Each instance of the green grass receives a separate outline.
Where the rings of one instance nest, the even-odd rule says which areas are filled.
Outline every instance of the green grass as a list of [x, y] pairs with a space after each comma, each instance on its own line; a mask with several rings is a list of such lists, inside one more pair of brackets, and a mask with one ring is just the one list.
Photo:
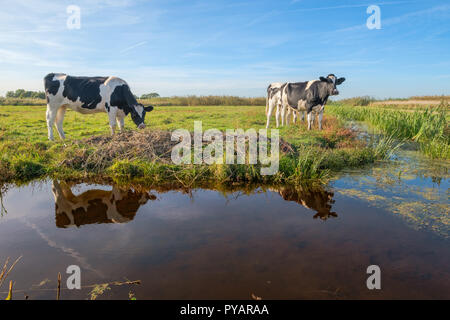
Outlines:
[[[172, 182], [190, 185], [199, 182], [232, 183], [236, 182], [281, 183], [301, 183], [307, 181], [325, 181], [336, 171], [346, 167], [354, 167], [371, 163], [382, 156], [356, 139], [354, 134], [349, 130], [344, 128], [342, 122], [333, 117], [324, 116], [324, 131], [308, 131], [304, 123], [281, 128], [280, 137], [292, 145], [293, 153], [281, 156], [279, 172], [273, 176], [260, 176], [260, 165], [189, 165], [179, 166], [161, 163], [137, 156], [117, 157], [105, 161], [101, 168], [87, 159], [83, 166], [71, 164], [66, 161], [81, 155], [88, 155], [96, 151], [95, 146], [84, 144], [83, 139], [95, 136], [110, 136], [107, 114], [83, 115], [70, 110], [66, 113], [64, 128], [67, 138], [64, 144], [59, 138], [55, 128], [55, 142], [48, 141], [45, 117], [46, 106], [0, 106], [0, 179], [4, 182], [14, 181], [19, 183], [43, 177], [73, 179], [98, 177], [114, 179], [118, 181], [136, 181], [140, 183], [163, 183]], [[221, 130], [237, 128], [247, 129], [252, 128], [256, 129], [265, 128], [265, 106], [196, 106], [194, 107], [156, 107], [154, 111], [147, 115], [146, 122], [149, 130], [157, 129], [171, 131], [181, 128], [193, 131], [194, 120], [202, 120], [204, 130], [215, 128]], [[128, 116], [125, 123], [126, 130], [138, 130]]]
[[334, 105], [328, 107], [327, 112], [345, 120], [353, 120], [366, 122], [388, 135], [398, 139], [408, 139], [418, 142], [422, 152], [431, 158], [450, 159], [450, 133], [448, 125], [448, 109], [444, 106], [429, 108], [422, 111], [418, 110], [414, 111], [401, 111], [393, 109], [370, 107], [354, 107], [342, 105]]

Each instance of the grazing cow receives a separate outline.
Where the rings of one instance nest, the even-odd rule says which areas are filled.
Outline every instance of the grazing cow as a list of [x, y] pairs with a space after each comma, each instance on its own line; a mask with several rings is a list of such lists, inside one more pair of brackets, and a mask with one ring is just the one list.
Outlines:
[[64, 74], [49, 73], [44, 79], [44, 83], [47, 102], [47, 115], [46, 113], [49, 140], [53, 140], [53, 124], [55, 123], [61, 139], [65, 139], [65, 135], [63, 129], [63, 121], [65, 113], [68, 108], [83, 114], [90, 114], [100, 112], [107, 112], [109, 117], [109, 122], [112, 134], [114, 134], [117, 120], [121, 132], [124, 127], [124, 118], [130, 113], [133, 121], [139, 129], [145, 128], [144, 122], [146, 113], [153, 110], [152, 106], [145, 107], [141, 104], [137, 102], [128, 85], [124, 80], [116, 77], [75, 77]]
[[[283, 87], [281, 97], [282, 95], [282, 108], [291, 108], [297, 111], [306, 111], [307, 115], [308, 127], [310, 131], [313, 121], [313, 117], [312, 113], [318, 114], [319, 130], [322, 130], [322, 122], [324, 107], [329, 97], [330, 96], [340, 94], [336, 87], [345, 81], [345, 78], [336, 78], [335, 74], [330, 74], [325, 78], [320, 76], [320, 80], [314, 80], [306, 82], [288, 83]], [[290, 122], [288, 118], [286, 122]]]
[[69, 185], [63, 182], [54, 181], [52, 185], [52, 190], [55, 200], [55, 214], [56, 226], [60, 228], [65, 228], [73, 226], [79, 227], [86, 224], [115, 223], [125, 223], [133, 220], [140, 206], [146, 204], [148, 200], [156, 200], [155, 196], [146, 192], [141, 192], [129, 190], [122, 190], [114, 186], [112, 190], [108, 191], [96, 189], [89, 190], [79, 195], [74, 195]]
[[282, 125], [284, 125], [285, 119], [285, 113], [282, 109], [282, 100], [281, 95], [282, 89], [285, 83], [272, 83], [267, 87], [266, 110], [267, 121], [266, 128], [269, 128], [270, 118], [272, 114], [275, 107], [276, 107], [276, 115], [275, 113], [276, 121], [276, 127], [278, 128], [279, 124], [279, 120], [280, 114], [282, 119]]

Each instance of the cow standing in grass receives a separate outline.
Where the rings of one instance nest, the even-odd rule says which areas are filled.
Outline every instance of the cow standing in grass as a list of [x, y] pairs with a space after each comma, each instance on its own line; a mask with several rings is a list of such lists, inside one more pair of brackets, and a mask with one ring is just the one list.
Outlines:
[[[278, 129], [279, 123], [279, 119], [281, 115], [281, 125], [289, 125], [289, 121], [290, 113], [293, 113], [293, 122], [295, 125], [297, 118], [297, 111], [287, 107], [286, 105], [282, 104], [282, 90], [286, 83], [271, 83], [267, 89], [266, 107], [266, 111], [267, 121], [266, 128], [269, 128], [270, 119], [275, 108], [276, 108], [276, 112], [275, 116], [276, 118], [276, 126]], [[305, 116], [303, 111], [302, 114], [302, 122]]]
[[[322, 121], [325, 104], [330, 96], [340, 94], [336, 87], [336, 86], [342, 84], [345, 80], [345, 78], [338, 78], [333, 74], [331, 74], [326, 77], [320, 77], [320, 80], [314, 80], [306, 82], [288, 83], [283, 86], [281, 95], [282, 99], [282, 109], [291, 108], [295, 111], [303, 111], [307, 112], [308, 130], [311, 129], [313, 121], [313, 113], [318, 116], [319, 130], [322, 130]], [[287, 121], [289, 123], [289, 112], [288, 114]]]
[[44, 83], [47, 102], [47, 112], [46, 116], [48, 129], [48, 136], [49, 140], [53, 140], [53, 124], [55, 124], [61, 139], [65, 139], [65, 135], [63, 129], [63, 122], [65, 113], [68, 108], [83, 114], [89, 114], [101, 112], [107, 112], [108, 114], [111, 133], [114, 134], [117, 122], [120, 130], [123, 131], [124, 125], [124, 118], [130, 113], [133, 121], [139, 129], [145, 128], [145, 113], [153, 110], [152, 106], [145, 107], [141, 104], [137, 102], [128, 85], [124, 80], [116, 77], [75, 77], [64, 74], [49, 73], [44, 79]]

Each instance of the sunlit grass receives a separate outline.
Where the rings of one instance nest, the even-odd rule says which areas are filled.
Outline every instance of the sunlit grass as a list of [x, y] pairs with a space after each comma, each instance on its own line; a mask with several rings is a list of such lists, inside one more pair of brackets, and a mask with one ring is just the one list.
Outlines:
[[446, 106], [442, 106], [433, 108], [429, 108], [423, 111], [418, 110], [410, 112], [391, 109], [372, 107], [356, 107], [341, 105], [328, 106], [328, 112], [342, 119], [347, 120], [365, 121], [382, 131], [384, 133], [398, 139], [408, 139], [418, 142], [423, 153], [432, 158], [450, 159], [450, 131], [448, 127], [448, 111]]
[[[99, 169], [98, 165], [86, 163], [78, 167], [67, 165], [67, 160], [83, 154], [88, 155], [96, 151], [96, 146], [83, 144], [83, 139], [100, 135], [109, 137], [110, 133], [108, 118], [105, 113], [90, 115], [84, 115], [68, 110], [64, 122], [64, 128], [67, 138], [63, 143], [54, 129], [55, 142], [48, 141], [45, 117], [46, 106], [0, 106], [0, 179], [4, 181], [25, 181], [42, 177], [80, 178], [95, 175], [100, 175], [127, 180], [131, 179], [161, 181], [174, 181], [211, 180], [223, 182], [290, 182], [295, 183], [307, 180], [325, 180], [335, 171], [348, 167], [360, 166], [375, 161], [372, 150], [356, 139], [354, 133], [344, 127], [342, 122], [331, 116], [325, 116], [322, 131], [314, 130], [308, 132], [305, 122], [280, 128], [280, 137], [292, 145], [293, 153], [281, 157], [279, 173], [269, 178], [260, 176], [260, 166], [254, 165], [179, 166], [163, 164], [143, 158], [127, 158], [119, 157], [107, 160]], [[194, 121], [202, 121], [203, 130], [214, 128], [222, 130], [241, 128], [245, 130], [251, 128], [258, 130], [266, 127], [265, 106], [196, 106], [194, 107], [158, 107], [146, 117], [147, 130], [158, 129], [168, 131], [183, 128], [192, 132], [194, 128]], [[135, 125], [128, 116], [125, 121], [126, 130], [137, 130]], [[275, 128], [275, 122], [272, 118], [271, 128]]]

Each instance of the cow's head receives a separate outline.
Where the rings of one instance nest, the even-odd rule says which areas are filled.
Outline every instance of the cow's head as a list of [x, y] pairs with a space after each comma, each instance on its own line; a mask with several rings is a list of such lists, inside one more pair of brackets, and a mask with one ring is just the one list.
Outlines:
[[345, 80], [345, 78], [338, 78], [333, 74], [329, 74], [326, 78], [324, 77], [320, 77], [320, 80], [327, 83], [327, 87], [329, 95], [337, 95], [340, 93], [339, 92], [336, 87], [338, 85], [342, 84]]
[[139, 129], [144, 129], [145, 127], [145, 118], [146, 112], [149, 112], [153, 110], [153, 106], [148, 106], [146, 107], [141, 104], [138, 104], [131, 108], [131, 116], [134, 123], [136, 124]]

